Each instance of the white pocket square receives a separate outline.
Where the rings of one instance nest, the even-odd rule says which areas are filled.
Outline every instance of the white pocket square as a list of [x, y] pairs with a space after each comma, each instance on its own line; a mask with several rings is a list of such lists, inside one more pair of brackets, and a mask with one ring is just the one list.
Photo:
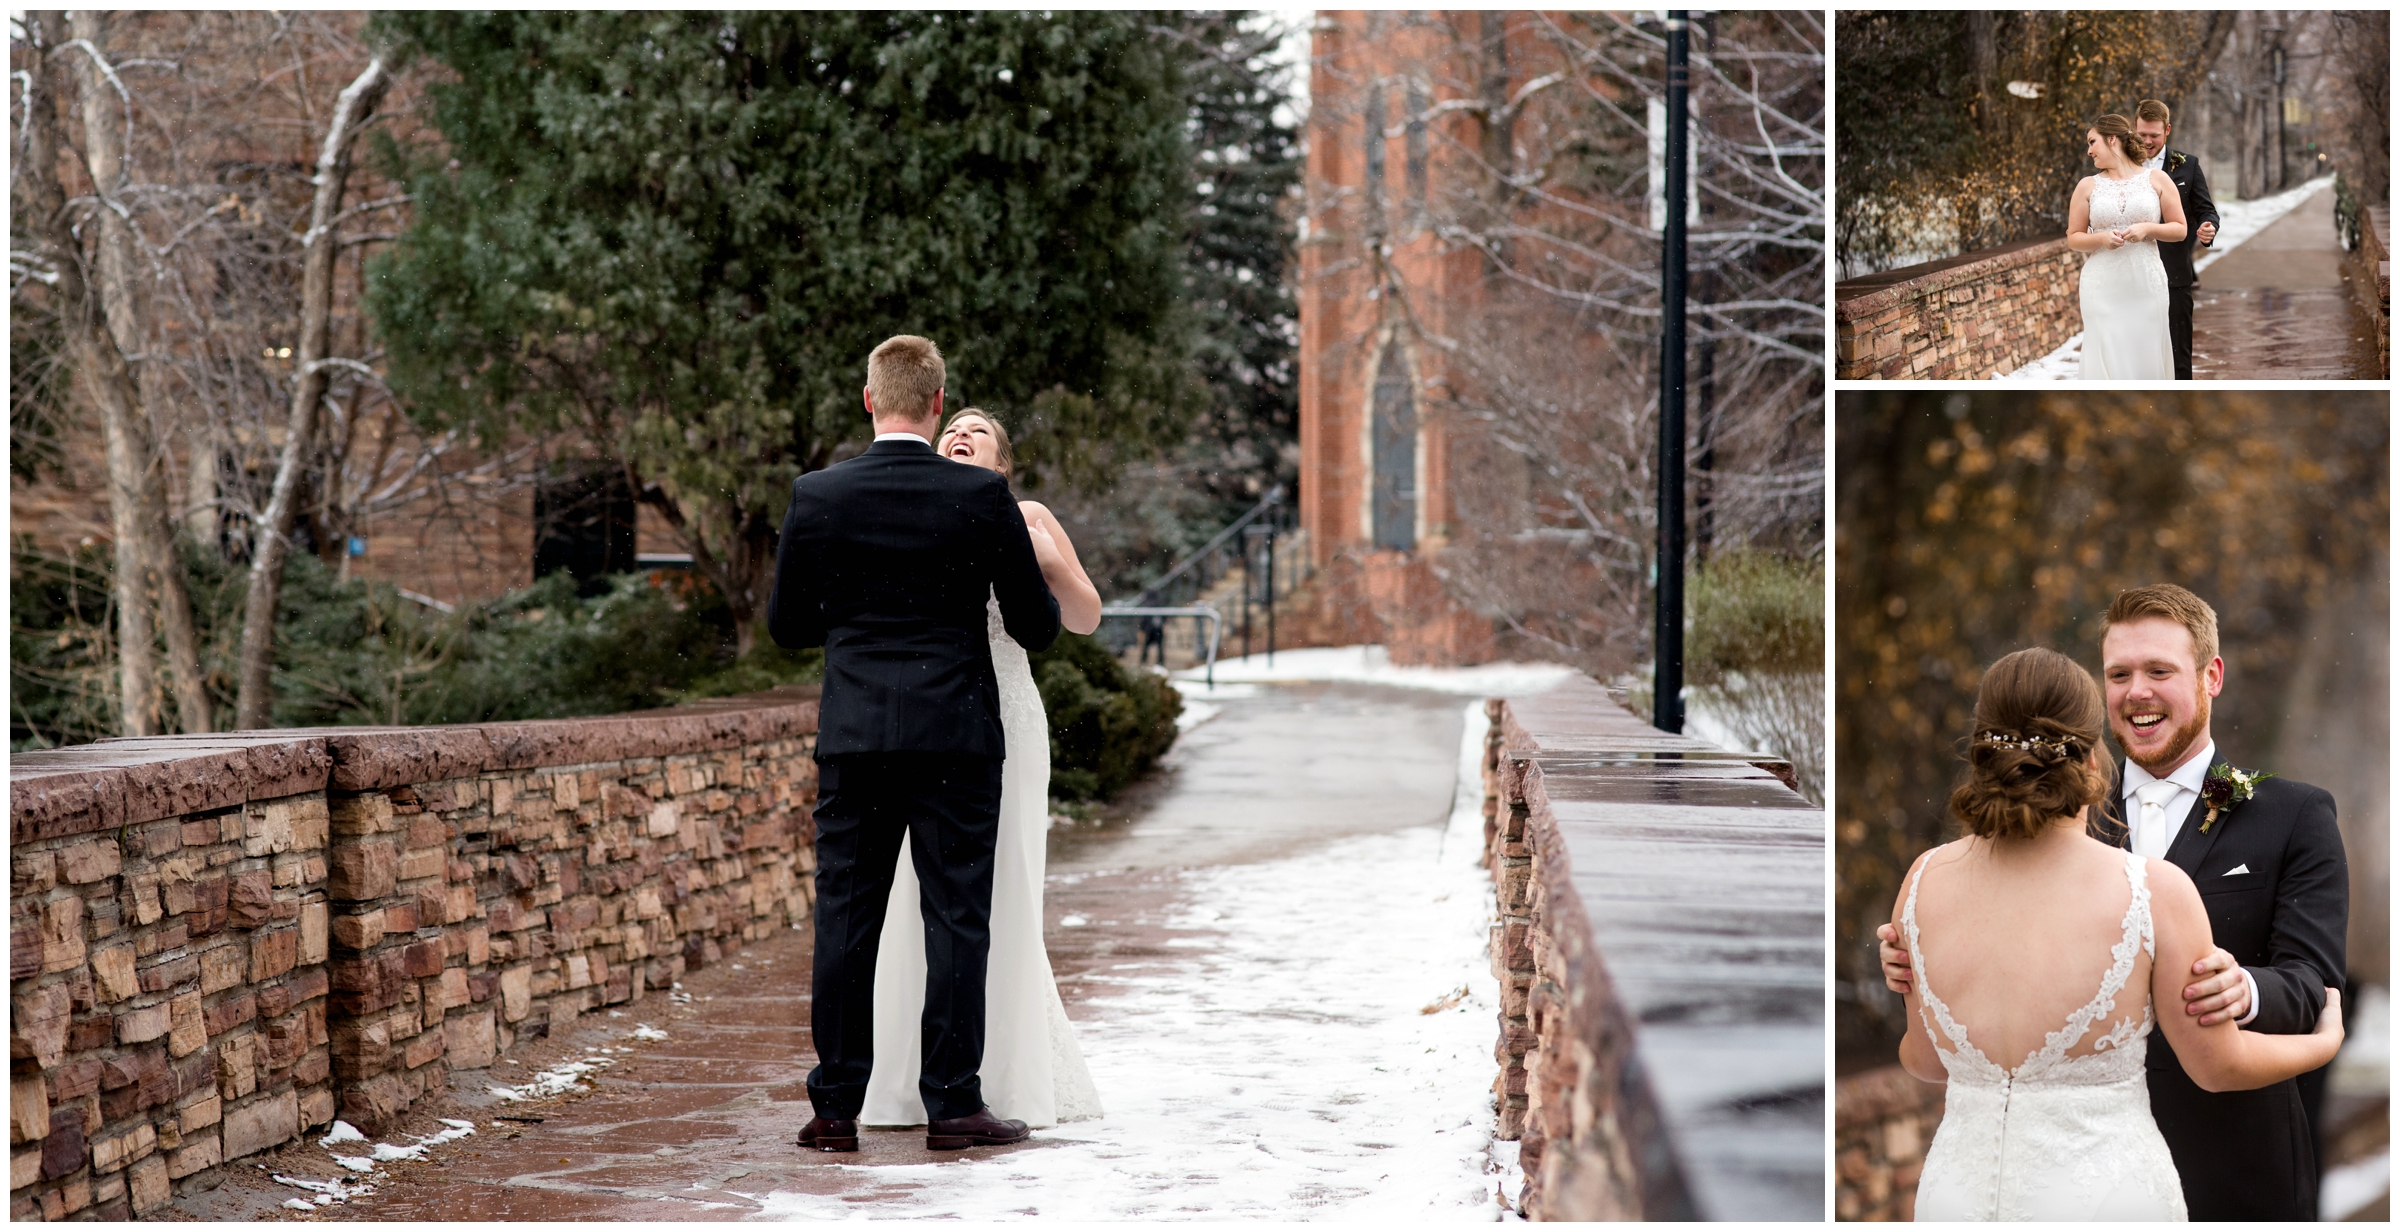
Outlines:
[[2250, 872], [2245, 862], [2244, 863], [2222, 875], [2227, 876], [2246, 874]]

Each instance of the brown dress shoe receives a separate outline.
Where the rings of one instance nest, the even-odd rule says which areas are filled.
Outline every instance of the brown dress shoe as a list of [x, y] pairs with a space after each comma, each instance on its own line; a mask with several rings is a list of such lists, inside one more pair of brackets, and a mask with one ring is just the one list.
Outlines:
[[1030, 1134], [1025, 1122], [999, 1118], [986, 1107], [967, 1117], [930, 1121], [925, 1144], [928, 1150], [955, 1150], [978, 1146], [1001, 1145], [1024, 1141]]
[[814, 1117], [800, 1130], [796, 1145], [803, 1148], [826, 1152], [854, 1152], [858, 1150], [857, 1129], [855, 1119], [831, 1119], [820, 1116]]

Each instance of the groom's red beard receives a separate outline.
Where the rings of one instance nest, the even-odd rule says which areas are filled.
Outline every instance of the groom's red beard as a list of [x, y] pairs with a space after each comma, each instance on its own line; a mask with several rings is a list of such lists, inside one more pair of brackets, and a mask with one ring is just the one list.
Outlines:
[[[2155, 776], [2162, 777], [2181, 762], [2207, 730], [2211, 716], [2211, 699], [2205, 688], [2196, 688], [2196, 705], [2192, 717], [2172, 731], [2170, 739], [2159, 754], [2147, 758], [2135, 755], [2121, 728], [2117, 733], [2120, 745], [2126, 749], [2130, 760]], [[2125, 716], [2113, 716], [2121, 721]]]

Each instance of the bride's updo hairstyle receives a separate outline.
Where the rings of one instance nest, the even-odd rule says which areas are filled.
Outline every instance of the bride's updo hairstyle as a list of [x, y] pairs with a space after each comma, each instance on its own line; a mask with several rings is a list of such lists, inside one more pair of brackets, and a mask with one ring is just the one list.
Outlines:
[[1967, 776], [1950, 796], [1950, 809], [1970, 834], [1991, 839], [2031, 838], [2056, 821], [2106, 797], [2111, 770], [2093, 766], [2093, 750], [2101, 746], [2106, 726], [2104, 696], [2090, 673], [2071, 659], [2047, 648], [2031, 648], [2010, 654], [1990, 666], [1982, 676], [1975, 709], [1975, 727], [1967, 748]]
[[2112, 113], [2099, 117], [2090, 127], [2105, 140], [2114, 142], [2129, 165], [2137, 167], [2151, 156], [2146, 142], [2134, 129], [2131, 121], [2126, 117]]

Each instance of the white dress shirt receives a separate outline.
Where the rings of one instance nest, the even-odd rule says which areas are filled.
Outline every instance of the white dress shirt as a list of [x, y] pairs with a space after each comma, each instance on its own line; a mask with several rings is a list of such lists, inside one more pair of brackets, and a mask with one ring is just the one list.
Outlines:
[[[2124, 762], [2120, 785], [2123, 814], [2130, 833], [2138, 833], [2142, 804], [2137, 794], [2144, 786], [2162, 781], [2174, 784], [2179, 789], [2164, 802], [2165, 828], [2158, 858], [2171, 846], [2197, 808], [2201, 790], [2209, 767], [2215, 763], [2213, 738], [2198, 754], [2185, 762], [2162, 780], [2128, 759]], [[2260, 1008], [2255, 980], [2245, 967], [2240, 971], [2249, 991], [2249, 1010], [2237, 1023], [2246, 1024], [2255, 1018]]]
[[903, 431], [878, 433], [874, 439], [874, 443], [899, 440], [913, 441], [931, 447], [932, 442], [922, 435], [912, 432]]
[[2146, 170], [2164, 170], [2165, 148], [2162, 144], [2161, 152], [2146, 160], [2143, 165]]

